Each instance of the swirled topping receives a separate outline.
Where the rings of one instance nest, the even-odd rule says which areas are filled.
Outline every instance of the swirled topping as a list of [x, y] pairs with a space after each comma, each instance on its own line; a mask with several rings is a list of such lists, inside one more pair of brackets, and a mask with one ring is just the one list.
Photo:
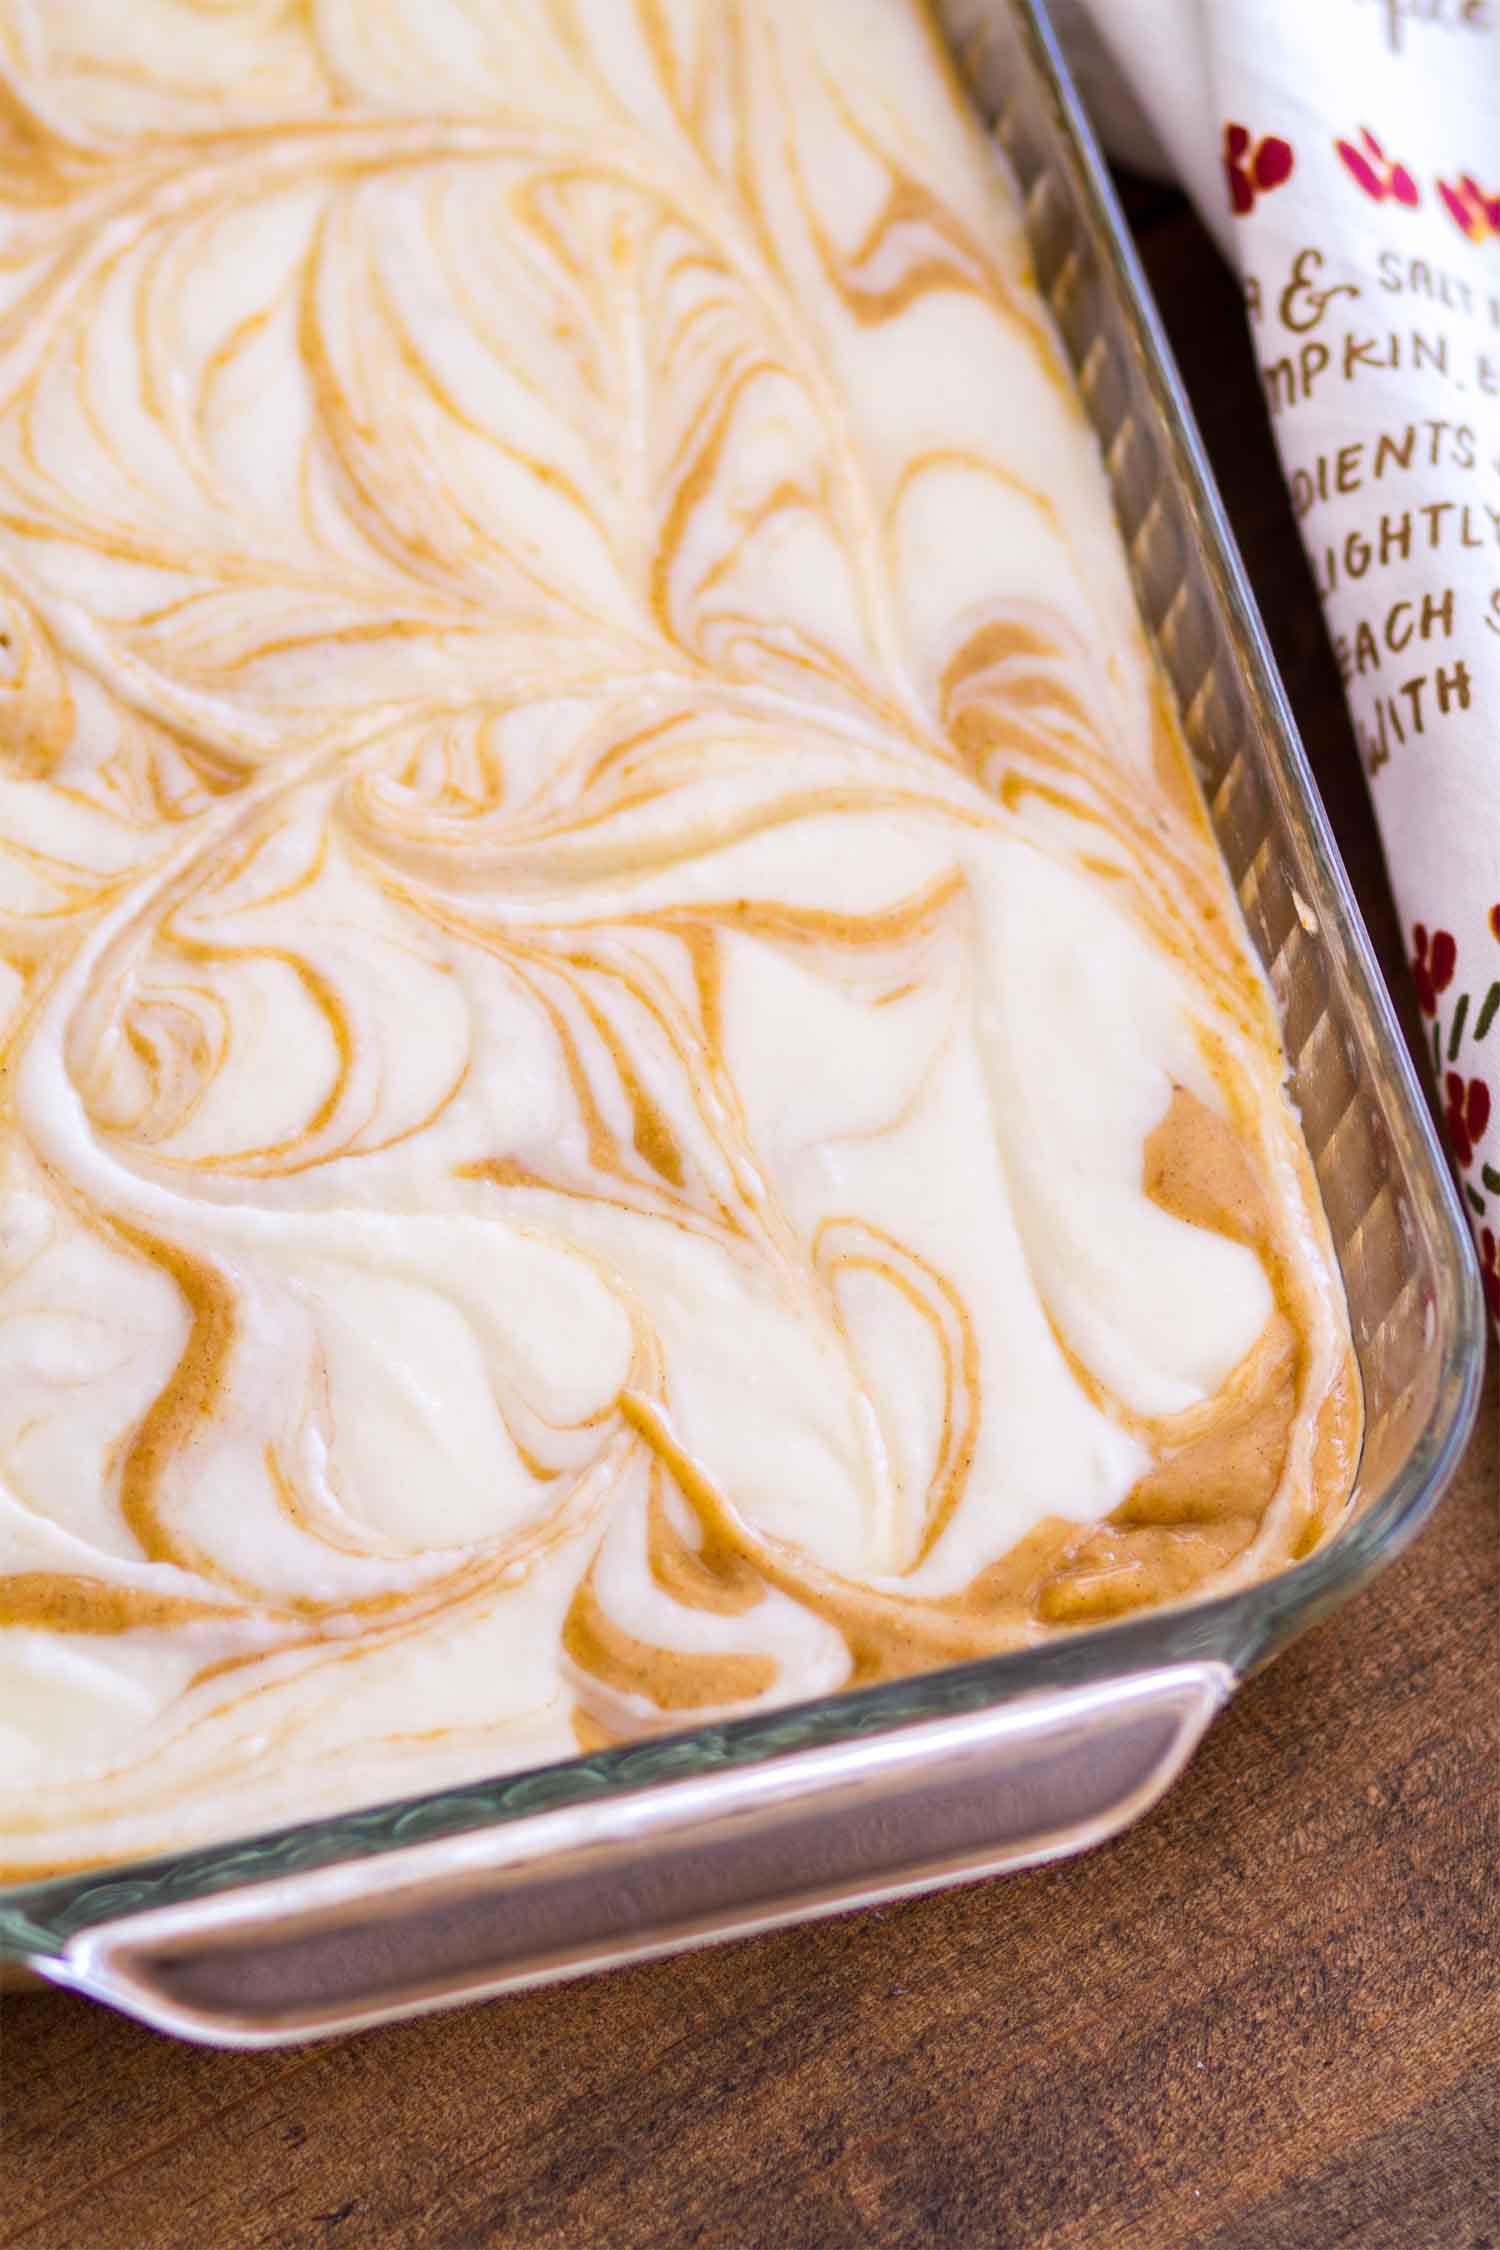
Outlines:
[[1096, 453], [1030, 281], [1017, 209], [922, 14], [899, 0], [76, 0], [56, 9], [3, 0], [0, 265], [0, 1862], [14, 1875], [162, 1848], [956, 1660], [1265, 1573], [1313, 1545], [1348, 1493], [1358, 1420], [1341, 1298], [1268, 1004], [1148, 658]]

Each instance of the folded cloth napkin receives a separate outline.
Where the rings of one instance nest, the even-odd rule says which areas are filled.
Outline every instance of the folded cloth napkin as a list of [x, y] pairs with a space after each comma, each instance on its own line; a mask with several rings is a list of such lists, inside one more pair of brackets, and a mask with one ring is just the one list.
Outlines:
[[1054, 13], [1107, 148], [1120, 159], [1181, 180], [1239, 274], [1278, 447], [1334, 642], [1404, 924], [1454, 1155], [1477, 1236], [1490, 1310], [1500, 1322], [1500, 0], [1054, 0]]

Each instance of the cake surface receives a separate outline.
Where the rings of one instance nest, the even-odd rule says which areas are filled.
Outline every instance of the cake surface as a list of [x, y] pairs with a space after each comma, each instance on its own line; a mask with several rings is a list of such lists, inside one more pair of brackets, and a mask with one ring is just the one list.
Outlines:
[[318, 0], [317, 6], [90, 0], [42, 11], [0, 1], [11, 102], [0, 176], [0, 1865], [13, 1879], [265, 1827], [974, 1656], [1266, 1575], [1312, 1548], [1348, 1498], [1360, 1425], [1344, 1305], [1268, 999], [1144, 643], [1100, 461], [1029, 274], [1018, 209], [922, 11], [897, 0]]

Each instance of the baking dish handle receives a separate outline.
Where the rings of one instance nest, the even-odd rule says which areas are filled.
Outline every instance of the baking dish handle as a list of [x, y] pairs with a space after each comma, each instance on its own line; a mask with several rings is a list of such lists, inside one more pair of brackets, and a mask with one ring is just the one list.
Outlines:
[[52, 1981], [81, 1990], [167, 2032], [219, 2046], [253, 2047], [324, 2035], [1061, 1857], [1106, 1839], [1146, 1810], [1178, 1774], [1235, 1680], [1224, 1663], [1186, 1663], [775, 1756], [635, 1792], [623, 1790], [445, 1838], [123, 1917], [77, 1933], [60, 1957], [34, 1963]]

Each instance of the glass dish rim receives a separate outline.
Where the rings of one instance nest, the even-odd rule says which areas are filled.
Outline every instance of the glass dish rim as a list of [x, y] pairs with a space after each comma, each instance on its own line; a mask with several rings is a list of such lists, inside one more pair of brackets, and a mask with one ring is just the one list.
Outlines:
[[1338, 851], [1196, 425], [1110, 178], [1040, 0], [1006, 0], [1063, 129], [1062, 137], [1097, 251], [1106, 259], [1171, 451], [1171, 472], [1189, 506], [1201, 558], [1215, 583], [1239, 672], [1257, 708], [1267, 778], [1282, 792], [1320, 882], [1327, 937], [1346, 958], [1349, 984], [1403, 1128], [1402, 1167], [1408, 1188], [1424, 1203], [1437, 1286], [1430, 1312], [1442, 1344], [1431, 1412], [1394, 1479], [1308, 1559], [1241, 1590], [1067, 1633], [1039, 1646], [628, 1743], [593, 1753], [146, 1857], [109, 1862], [0, 1887], [0, 1961], [55, 1956], [84, 1928], [309, 1870], [372, 1859], [417, 1844], [499, 1827], [547, 1809], [627, 1795], [773, 1759], [790, 1751], [854, 1740], [1048, 1691], [1097, 1684], [1187, 1660], [1218, 1659], [1241, 1678], [1350, 1596], [1412, 1539], [1436, 1504], [1465, 1447], [1477, 1413], [1487, 1331], [1476, 1253], [1419, 1082]]

